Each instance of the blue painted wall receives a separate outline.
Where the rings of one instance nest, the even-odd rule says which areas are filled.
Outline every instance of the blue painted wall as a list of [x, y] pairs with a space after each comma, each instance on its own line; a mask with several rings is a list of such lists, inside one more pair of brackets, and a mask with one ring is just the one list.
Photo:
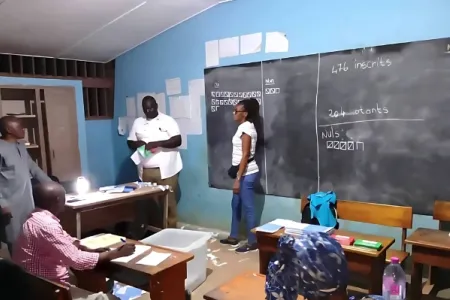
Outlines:
[[[114, 182], [113, 155], [111, 147], [112, 144], [111, 121], [85, 121], [83, 99], [82, 85], [81, 81], [45, 79], [11, 77], [0, 77], [0, 85], [21, 85], [44, 86], [67, 86], [75, 88], [76, 96], [77, 120], [78, 118], [79, 148], [83, 175], [89, 177], [93, 182], [93, 184], [101, 184]], [[109, 151], [104, 151], [106, 149]]]
[[[358, 0], [331, 1], [327, 0], [235, 0], [215, 7], [181, 24], [118, 58], [116, 62], [116, 116], [125, 115], [125, 97], [141, 92], [165, 92], [165, 79], [177, 77], [181, 77], [183, 84], [183, 93], [187, 93], [187, 81], [193, 79], [202, 78], [205, 63], [204, 42], [211, 40], [258, 32], [279, 31], [287, 33], [290, 43], [289, 54], [269, 54], [261, 53], [222, 59], [220, 65], [227, 65], [354, 48], [377, 45], [446, 37], [450, 37], [450, 21], [447, 16], [450, 9], [450, 1], [444, 0], [425, 1], [421, 0], [381, 0], [371, 4]], [[230, 204], [231, 192], [208, 188], [206, 130], [204, 121], [204, 132], [201, 136], [188, 136], [188, 150], [182, 150], [184, 165], [180, 178], [182, 194], [179, 208], [181, 221], [228, 230], [231, 213]], [[278, 217], [299, 219], [299, 200], [270, 196], [261, 196], [256, 199], [262, 211], [262, 221], [268, 221]], [[136, 170], [129, 162], [125, 138], [114, 135], [113, 142], [114, 156], [117, 167], [115, 171], [122, 178], [133, 178]], [[345, 222], [344, 228], [382, 234], [388, 233], [383, 227]], [[428, 216], [415, 216], [415, 227], [436, 227], [436, 223]], [[393, 231], [393, 236], [400, 239], [400, 232]], [[205, 117], [205, 106], [201, 114]]]

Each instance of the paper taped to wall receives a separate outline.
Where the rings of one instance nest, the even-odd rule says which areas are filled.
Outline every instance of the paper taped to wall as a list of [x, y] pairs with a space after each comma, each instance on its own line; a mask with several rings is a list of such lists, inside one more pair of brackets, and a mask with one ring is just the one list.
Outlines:
[[240, 36], [240, 54], [243, 55], [249, 54], [256, 53], [260, 52], [262, 48], [262, 33], [260, 32], [261, 33], [257, 33], [245, 35]]
[[266, 37], [265, 52], [268, 53], [274, 52], [275, 53], [284, 52], [288, 52], [289, 48], [289, 41], [285, 33], [281, 32], [266, 32]]
[[126, 97], [126, 107], [127, 117], [136, 117], [137, 115], [137, 110], [136, 101], [135, 97]]
[[158, 111], [164, 114], [166, 114], [166, 98], [165, 93], [160, 93], [155, 96], [155, 99], [158, 105]]
[[219, 41], [217, 40], [213, 40], [211, 41], [207, 41], [205, 44], [205, 63], [206, 67], [211, 67], [220, 65], [219, 64]]
[[125, 117], [119, 117], [118, 120], [118, 134], [122, 136], [127, 132], [127, 118]]
[[237, 35], [236, 37], [232, 37], [219, 40], [219, 57], [221, 58], [237, 56], [239, 55], [239, 38]]
[[169, 98], [170, 114], [173, 118], [178, 119], [190, 119], [191, 117], [191, 108], [190, 97], [188, 96], [173, 96]]
[[165, 82], [166, 88], [166, 92], [168, 96], [173, 95], [181, 94], [181, 82], [180, 78], [175, 78], [171, 79], [166, 79]]

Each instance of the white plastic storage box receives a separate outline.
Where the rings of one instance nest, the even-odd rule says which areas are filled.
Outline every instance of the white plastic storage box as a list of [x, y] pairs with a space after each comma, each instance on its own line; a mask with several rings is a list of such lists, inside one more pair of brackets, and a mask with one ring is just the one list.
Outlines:
[[194, 290], [206, 280], [207, 262], [207, 242], [212, 237], [212, 233], [208, 232], [174, 229], [165, 229], [141, 241], [143, 243], [157, 246], [164, 247], [183, 252], [188, 252], [194, 255], [194, 259], [187, 263], [187, 268], [188, 274], [185, 283], [185, 288], [191, 292]]

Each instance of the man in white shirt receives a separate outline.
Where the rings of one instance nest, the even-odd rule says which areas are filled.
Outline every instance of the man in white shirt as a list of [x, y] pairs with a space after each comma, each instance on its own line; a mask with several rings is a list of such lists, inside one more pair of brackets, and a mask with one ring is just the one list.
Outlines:
[[171, 186], [174, 192], [169, 193], [168, 222], [167, 226], [175, 229], [177, 221], [177, 206], [175, 193], [178, 183], [178, 174], [182, 168], [182, 161], [178, 148], [182, 142], [179, 127], [176, 121], [171, 117], [158, 111], [158, 105], [155, 99], [151, 96], [145, 96], [142, 101], [142, 106], [145, 116], [144, 118], [137, 118], [134, 122], [128, 138], [128, 145], [133, 151], [144, 145], [146, 149], [152, 152], [151, 156], [143, 161], [139, 165], [142, 169], [142, 180], [145, 182], [155, 182], [162, 185], [167, 185]]

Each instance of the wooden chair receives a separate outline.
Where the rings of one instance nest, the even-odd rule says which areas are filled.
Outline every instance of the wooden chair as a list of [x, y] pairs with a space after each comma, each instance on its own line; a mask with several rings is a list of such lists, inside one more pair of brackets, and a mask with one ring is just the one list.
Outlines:
[[[433, 213], [433, 219], [438, 221], [439, 230], [443, 230], [443, 222], [450, 222], [450, 202], [448, 201], [436, 200], [434, 204]], [[436, 279], [439, 275], [439, 269], [436, 267], [429, 267], [429, 271], [428, 282], [426, 282], [430, 285], [434, 285], [436, 283]]]
[[30, 282], [33, 293], [37, 296], [36, 299], [57, 300], [72, 300], [72, 296], [68, 287], [39, 277], [37, 277], [27, 273], [30, 279]]
[[[406, 245], [403, 241], [406, 239], [407, 229], [411, 229], [412, 227], [413, 214], [412, 207], [398, 206], [372, 203], [344, 200], [338, 200], [337, 205], [337, 213], [339, 219], [358, 222], [401, 228], [402, 232], [401, 250], [389, 249], [387, 250], [386, 261], [390, 262], [391, 257], [398, 257], [402, 264], [410, 254], [406, 250]], [[309, 201], [306, 196], [303, 196], [301, 200], [301, 212], [304, 208]]]
[[[20, 282], [21, 287], [29, 291], [36, 299], [57, 300], [72, 300], [71, 294], [69, 288], [60, 284], [52, 282], [28, 273], [8, 259], [0, 259], [0, 273], [3, 277], [3, 285], [8, 284], [8, 280], [11, 280], [10, 284]], [[9, 285], [8, 287], [4, 286], [4, 288], [9, 288], [9, 290], [2, 290], [0, 293], [2, 295], [14, 292], [16, 287]]]
[[[264, 275], [252, 272], [246, 272], [236, 277], [224, 284], [204, 295], [204, 300], [241, 300], [248, 299], [261, 300], [265, 299], [265, 282], [266, 276]], [[329, 297], [329, 300], [348, 300], [347, 292], [345, 290], [342, 292], [336, 293]], [[304, 297], [299, 295], [297, 300], [304, 300]]]

